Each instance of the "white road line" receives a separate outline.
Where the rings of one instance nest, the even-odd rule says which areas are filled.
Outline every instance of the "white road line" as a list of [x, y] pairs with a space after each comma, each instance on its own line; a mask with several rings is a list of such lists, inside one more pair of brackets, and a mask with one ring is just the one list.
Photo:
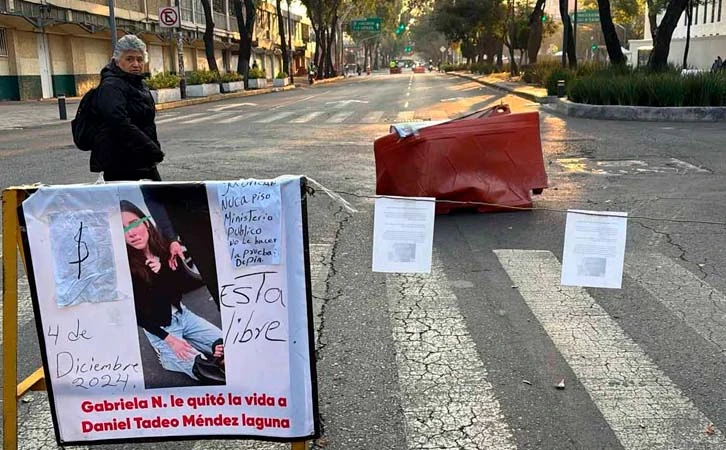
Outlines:
[[415, 111], [400, 111], [397, 115], [395, 122], [406, 122], [414, 120]]
[[459, 311], [455, 295], [449, 290], [443, 277], [439, 262], [435, 261], [433, 275], [421, 276], [388, 275], [387, 280], [387, 295], [391, 319], [401, 393], [401, 402], [406, 423], [408, 449], [516, 449], [513, 436], [503, 417], [485, 368], [476, 351], [476, 347], [467, 330], [464, 320]]
[[671, 259], [661, 254], [639, 254], [637, 258], [626, 260], [625, 266], [628, 274], [633, 278], [652, 295], [683, 320], [701, 336], [722, 349], [726, 348], [726, 296]]
[[254, 120], [254, 122], [259, 123], [269, 123], [280, 120], [294, 114], [296, 112], [290, 111], [282, 111], [262, 119]]
[[224, 124], [228, 124], [252, 118], [262, 114], [262, 112], [256, 112], [254, 113], [237, 113], [237, 114], [225, 119], [220, 120], [216, 123]]
[[239, 103], [234, 103], [220, 106], [208, 109], [208, 111], [210, 111], [219, 112], [224, 110], [229, 109], [235, 108], [243, 106], [256, 106], [258, 105], [254, 103], [244, 102], [237, 102]]
[[225, 113], [210, 113], [206, 116], [180, 122], [182, 124], [192, 124], [199, 123], [207, 121], [212, 121], [219, 122], [219, 119], [227, 118], [231, 115], [238, 115], [233, 112], [227, 112]]
[[361, 123], [379, 123], [381, 120], [384, 113], [383, 111], [373, 111], [361, 119]]
[[551, 252], [534, 250], [494, 250], [495, 254], [522, 296], [605, 418], [625, 449], [664, 449], [675, 448], [726, 449], [726, 441], [721, 431], [714, 428], [716, 434], [709, 436], [704, 432], [710, 421], [655, 364], [648, 356], [588, 294], [583, 288], [560, 286], [561, 265]]
[[331, 117], [325, 122], [329, 123], [342, 123], [342, 122], [353, 114], [353, 111], [343, 111], [337, 113]]
[[309, 113], [299, 117], [290, 121], [292, 123], [306, 123], [323, 114], [323, 112], [321, 111], [315, 111], [310, 113]]
[[162, 124], [170, 122], [175, 122], [189, 119], [203, 115], [207, 114], [209, 113], [193, 113], [191, 114], [190, 114], [179, 116], [172, 117], [159, 120], [158, 120], [154, 123], [158, 124]]

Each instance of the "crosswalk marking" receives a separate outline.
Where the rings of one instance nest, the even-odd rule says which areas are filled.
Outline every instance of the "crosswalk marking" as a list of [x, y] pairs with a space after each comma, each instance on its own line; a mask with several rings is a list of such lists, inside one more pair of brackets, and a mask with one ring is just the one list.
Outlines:
[[253, 113], [237, 114], [225, 119], [219, 121], [216, 123], [224, 124], [228, 124], [241, 121], [243, 120], [250, 119], [259, 115], [263, 113], [259, 112], [255, 112]]
[[705, 339], [713, 343], [720, 348], [726, 348], [726, 296], [666, 256], [659, 254], [647, 254], [638, 256], [637, 260], [626, 262], [625, 266], [628, 273], [652, 295], [672, 311]]
[[326, 121], [329, 123], [340, 123], [342, 122], [353, 114], [353, 111], [343, 111], [337, 113], [331, 117]]
[[655, 364], [583, 288], [560, 286], [561, 265], [551, 252], [534, 250], [494, 250], [495, 254], [527, 304], [552, 340], [607, 421], [625, 449], [679, 448], [726, 449], [726, 440], [721, 432], [714, 427], [715, 434], [710, 436], [704, 432], [710, 421]]
[[254, 120], [254, 122], [259, 123], [269, 123], [283, 119], [289, 116], [294, 114], [296, 112], [290, 111], [282, 111], [267, 117], [256, 120]]
[[156, 120], [156, 125], [172, 122], [190, 119], [194, 117], [202, 116], [209, 113], [191, 113], [193, 114], [189, 114], [180, 116], [175, 116], [162, 119], [158, 120]]
[[314, 111], [299, 117], [295, 119], [291, 120], [291, 123], [306, 123], [323, 114], [323, 112], [321, 111]]
[[380, 122], [382, 117], [384, 113], [383, 111], [374, 111], [369, 113], [361, 119], [361, 123], [376, 123]]
[[210, 113], [206, 116], [200, 117], [180, 122], [180, 124], [190, 124], [199, 123], [207, 121], [211, 121], [218, 122], [231, 115], [238, 115], [238, 113], [230, 112], [223, 112], [225, 113], [213, 114]]
[[407, 448], [412, 449], [457, 448], [499, 450], [516, 449], [513, 436], [504, 420], [486, 370], [477, 353], [475, 344], [469, 334], [457, 305], [457, 299], [444, 283], [439, 282], [441, 275], [440, 263], [436, 262], [432, 276], [387, 275], [387, 295], [392, 326], [401, 393], [401, 403], [407, 427]]

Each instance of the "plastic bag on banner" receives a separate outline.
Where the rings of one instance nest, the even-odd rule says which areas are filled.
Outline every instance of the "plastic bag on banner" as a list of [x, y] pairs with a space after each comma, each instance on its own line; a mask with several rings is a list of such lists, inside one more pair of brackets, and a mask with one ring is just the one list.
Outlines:
[[376, 165], [376, 194], [411, 197], [434, 197], [440, 200], [487, 203], [487, 205], [465, 205], [450, 203], [437, 203], [436, 213], [446, 213], [455, 208], [475, 208], [480, 212], [506, 210], [510, 207], [532, 207], [532, 193], [538, 194], [548, 185], [542, 152], [539, 125], [539, 114], [535, 112], [512, 114], [507, 105], [500, 105], [449, 121], [428, 126], [392, 127], [391, 133], [376, 140], [374, 146]]

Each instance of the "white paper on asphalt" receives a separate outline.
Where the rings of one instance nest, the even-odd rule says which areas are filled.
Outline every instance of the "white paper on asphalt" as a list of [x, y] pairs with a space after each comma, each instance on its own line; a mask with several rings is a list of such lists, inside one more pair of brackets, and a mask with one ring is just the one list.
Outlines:
[[373, 253], [373, 272], [401, 273], [430, 273], [431, 267], [435, 204], [435, 198], [415, 197], [376, 198], [374, 220]]
[[561, 279], [561, 285], [621, 289], [627, 226], [627, 212], [605, 212], [578, 210], [568, 210], [563, 251]]

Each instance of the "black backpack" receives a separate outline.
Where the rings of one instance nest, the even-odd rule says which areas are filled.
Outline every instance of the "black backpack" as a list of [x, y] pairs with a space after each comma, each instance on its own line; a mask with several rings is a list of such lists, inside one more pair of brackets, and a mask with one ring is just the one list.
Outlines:
[[94, 106], [97, 88], [92, 88], [83, 96], [79, 104], [75, 117], [71, 123], [73, 139], [75, 146], [83, 151], [88, 151], [92, 149], [94, 138], [98, 124], [97, 116], [94, 112]]

